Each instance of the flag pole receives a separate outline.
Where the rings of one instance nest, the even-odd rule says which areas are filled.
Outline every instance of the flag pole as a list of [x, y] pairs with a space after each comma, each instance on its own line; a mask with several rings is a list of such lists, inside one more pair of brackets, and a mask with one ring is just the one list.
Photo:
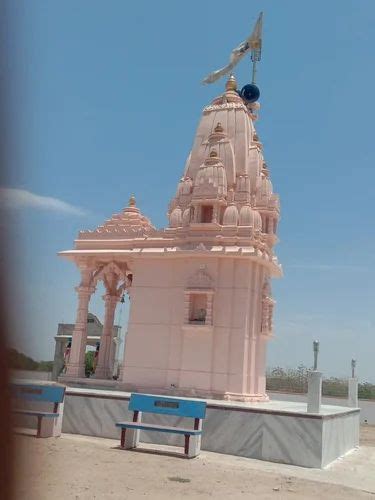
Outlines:
[[252, 65], [252, 84], [255, 84], [256, 82], [256, 60], [253, 60], [252, 56], [251, 55]]
[[233, 49], [230, 58], [230, 62], [224, 67], [209, 74], [203, 79], [202, 83], [212, 83], [231, 71], [242, 58], [251, 50], [251, 60], [253, 64], [252, 73], [252, 83], [254, 84], [256, 80], [256, 63], [261, 60], [262, 34], [262, 21], [263, 15], [262, 11], [259, 15], [253, 30], [250, 36], [237, 47]]

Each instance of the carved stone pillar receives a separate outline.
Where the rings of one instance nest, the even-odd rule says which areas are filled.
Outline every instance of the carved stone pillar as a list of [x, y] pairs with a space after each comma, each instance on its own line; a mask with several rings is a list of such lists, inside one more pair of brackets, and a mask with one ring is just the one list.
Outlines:
[[75, 326], [72, 337], [72, 343], [70, 355], [65, 376], [68, 377], [85, 377], [85, 356], [87, 337], [87, 323], [88, 309], [90, 298], [95, 289], [94, 287], [81, 285], [75, 288], [78, 294], [78, 301], [77, 316]]
[[111, 373], [112, 375], [112, 370], [110, 366], [110, 357], [112, 338], [114, 321], [115, 311], [117, 303], [120, 299], [117, 295], [115, 296], [108, 294], [104, 295], [105, 305], [105, 313], [103, 329], [100, 345], [98, 363], [95, 372], [95, 378], [103, 379], [108, 378]]
[[218, 221], [218, 206], [216, 203], [213, 208], [212, 221], [212, 223], [217, 223]]
[[212, 325], [212, 313], [213, 293], [211, 292], [212, 293], [207, 293], [207, 303], [206, 320], [206, 324], [208, 325]]
[[184, 324], [189, 324], [190, 306], [190, 293], [189, 293], [185, 291], [184, 296]]
[[269, 217], [269, 226], [268, 230], [269, 234], [273, 235], [275, 233], [274, 224], [274, 219], [273, 217]]

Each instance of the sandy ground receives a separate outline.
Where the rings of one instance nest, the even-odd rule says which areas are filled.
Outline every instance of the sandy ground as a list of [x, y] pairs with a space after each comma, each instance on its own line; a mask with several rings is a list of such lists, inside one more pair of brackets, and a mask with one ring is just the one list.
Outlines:
[[250, 498], [264, 500], [310, 499], [351, 500], [375, 498], [375, 426], [361, 428], [361, 448], [351, 453], [325, 470], [309, 469], [205, 452], [195, 459], [189, 460], [176, 455], [178, 448], [158, 447], [159, 452], [155, 453], [155, 446], [142, 444], [143, 451], [125, 451], [118, 449], [118, 441], [66, 434], [59, 438], [38, 439], [28, 436], [16, 436], [17, 464], [16, 498], [24, 500], [107, 499], [177, 499], [184, 498], [199, 499], [206, 498], [225, 499]]
[[369, 426], [363, 425], [361, 426], [360, 435], [360, 445], [366, 446], [370, 446], [375, 447], [375, 426]]

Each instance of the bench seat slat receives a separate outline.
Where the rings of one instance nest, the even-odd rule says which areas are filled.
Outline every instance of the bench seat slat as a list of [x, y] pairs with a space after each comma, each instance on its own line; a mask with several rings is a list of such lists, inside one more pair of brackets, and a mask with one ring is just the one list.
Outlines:
[[143, 430], [147, 430], [161, 432], [166, 432], [184, 435], [186, 434], [191, 435], [201, 435], [203, 430], [198, 430], [183, 428], [162, 425], [156, 424], [150, 424], [142, 422], [137, 422], [125, 421], [116, 423], [116, 427], [126, 428], [130, 428]]
[[65, 386], [58, 384], [42, 383], [38, 384], [32, 383], [25, 381], [21, 383], [20, 381], [14, 381], [11, 385], [12, 394], [13, 398], [17, 399], [35, 401], [41, 401], [48, 402], [59, 403], [63, 402], [65, 393]]
[[19, 409], [12, 409], [13, 414], [14, 413], [27, 415], [36, 416], [41, 416], [49, 418], [54, 418], [59, 417], [59, 413], [46, 412], [42, 411], [31, 410]]
[[161, 414], [204, 419], [206, 412], [206, 402], [194, 400], [186, 400], [179, 398], [160, 396], [136, 393], [132, 393], [131, 396], [128, 408], [132, 411], [139, 411], [149, 413]]

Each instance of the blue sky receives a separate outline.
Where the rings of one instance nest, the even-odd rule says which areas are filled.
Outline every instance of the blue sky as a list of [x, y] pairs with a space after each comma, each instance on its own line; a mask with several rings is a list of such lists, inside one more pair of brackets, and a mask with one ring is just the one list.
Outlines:
[[[347, 375], [352, 357], [357, 357], [359, 377], [375, 382], [375, 332], [374, 281], [375, 241], [374, 209], [375, 159], [373, 131], [375, 72], [373, 63], [375, 11], [374, 1], [255, 1], [240, 5], [223, 1], [95, 1], [19, 0], [9, 5], [8, 33], [2, 34], [7, 53], [10, 152], [8, 182], [3, 186], [62, 201], [70, 206], [18, 192], [10, 195], [13, 206], [7, 215], [13, 227], [15, 245], [13, 262], [18, 271], [14, 291], [17, 319], [13, 334], [14, 344], [38, 359], [51, 359], [58, 321], [75, 321], [77, 272], [72, 264], [56, 257], [57, 251], [71, 248], [78, 229], [93, 228], [126, 205], [130, 194], [135, 193], [138, 205], [159, 228], [166, 224], [166, 209], [181, 174], [204, 105], [223, 90], [224, 81], [205, 87], [199, 83], [208, 72], [226, 64], [231, 49], [248, 34], [260, 10], [264, 11], [264, 55], [257, 74], [262, 106], [257, 129], [262, 141], [275, 190], [281, 196], [282, 212], [277, 253], [286, 273], [283, 279], [273, 282], [276, 301], [275, 338], [269, 345], [268, 365], [293, 366], [312, 363], [311, 345], [314, 338], [321, 340], [321, 367], [327, 375]], [[240, 85], [250, 81], [249, 60], [243, 60], [235, 72]], [[98, 293], [91, 310], [102, 315], [102, 304]]]

